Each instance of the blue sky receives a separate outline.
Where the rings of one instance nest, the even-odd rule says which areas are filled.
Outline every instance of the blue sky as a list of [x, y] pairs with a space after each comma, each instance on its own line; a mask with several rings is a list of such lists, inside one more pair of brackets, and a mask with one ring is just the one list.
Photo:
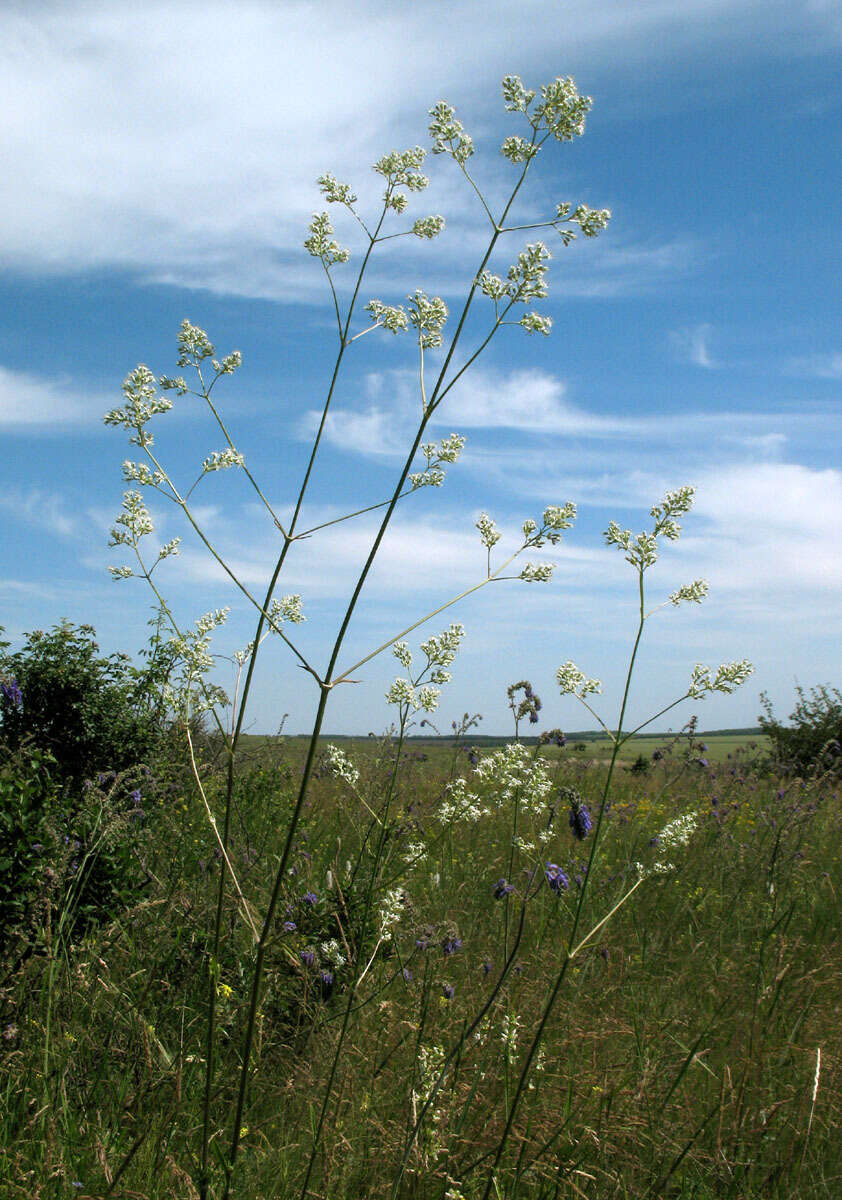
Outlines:
[[[550, 230], [549, 297], [535, 306], [555, 321], [549, 339], [506, 328], [437, 414], [432, 435], [465, 434], [466, 449], [442, 489], [424, 489], [401, 504], [339, 661], [347, 665], [483, 576], [484, 555], [473, 521], [489, 511], [512, 549], [521, 523], [552, 503], [577, 502], [580, 517], [557, 552], [551, 585], [493, 584], [409, 638], [412, 643], [457, 619], [467, 632], [439, 713], [443, 729], [466, 710], [483, 713], [483, 732], [507, 732], [506, 685], [528, 677], [544, 701], [545, 724], [590, 728], [594, 721], [554, 687], [555, 667], [569, 658], [605, 684], [599, 711], [612, 722], [634, 630], [634, 576], [600, 535], [611, 518], [638, 531], [665, 489], [693, 483], [698, 497], [681, 539], [648, 575], [652, 603], [700, 575], [711, 583], [704, 606], [661, 611], [649, 624], [630, 709], [639, 722], [684, 691], [693, 665], [749, 657], [757, 672], [737, 695], [684, 706], [669, 717], [675, 725], [697, 710], [703, 729], [755, 723], [762, 689], [786, 715], [797, 683], [841, 682], [842, 368], [839, 285], [842, 268], [842, 14], [835, 3], [708, 0], [543, 3], [359, 4], [30, 3], [0, 5], [3, 190], [0, 194], [0, 445], [0, 621], [14, 642], [63, 618], [95, 625], [102, 650], [135, 653], [145, 644], [152, 599], [140, 582], [111, 583], [105, 568], [121, 558], [106, 542], [121, 501], [126, 434], [103, 426], [101, 414], [121, 403], [121, 380], [139, 362], [173, 375], [177, 332], [183, 317], [207, 330], [221, 354], [240, 349], [244, 367], [219, 390], [236, 445], [279, 512], [292, 503], [337, 347], [325, 276], [301, 247], [324, 170], [352, 184], [370, 213], [379, 193], [371, 164], [389, 149], [429, 144], [427, 109], [440, 98], [451, 102], [477, 146], [471, 171], [497, 206], [515, 170], [498, 153], [503, 136], [521, 131], [500, 98], [502, 75], [519, 73], [529, 88], [567, 74], [595, 101], [583, 139], [546, 147], [517, 211], [521, 222], [548, 218], [563, 199], [613, 210], [606, 232], [565, 249]], [[350, 350], [304, 517], [309, 526], [390, 494], [417, 405], [412, 343], [374, 332]], [[434, 243], [402, 238], [379, 248], [362, 296], [399, 304], [418, 286], [457, 309], [486, 244], [482, 210], [449, 158], [427, 157], [431, 186], [394, 225], [441, 212], [448, 227]], [[280, 592], [301, 592], [307, 619], [295, 638], [316, 666], [325, 664], [342, 605], [376, 528], [363, 516], [294, 546]], [[252, 636], [253, 615], [164, 504], [150, 500], [161, 541], [183, 534], [182, 555], [161, 566], [160, 584], [184, 623], [225, 603], [233, 610], [213, 649], [228, 655]], [[252, 589], [263, 589], [279, 540], [234, 471], [207, 477], [195, 494], [202, 525]], [[310, 680], [276, 643], [262, 657], [248, 727], [304, 731], [316, 700]], [[333, 695], [325, 727], [348, 734], [382, 730], [392, 719], [383, 695], [398, 666], [386, 653]], [[157, 423], [157, 448], [181, 480], [220, 442], [205, 414], [186, 398]], [[352, 248], [352, 267], [336, 268], [340, 295], [362, 246], [335, 211], [338, 239]], [[493, 264], [503, 270], [532, 235], [511, 234]]]

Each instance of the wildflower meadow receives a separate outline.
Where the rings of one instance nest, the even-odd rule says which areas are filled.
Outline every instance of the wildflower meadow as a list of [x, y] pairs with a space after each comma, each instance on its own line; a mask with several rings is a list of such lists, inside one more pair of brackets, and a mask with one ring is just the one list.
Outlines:
[[[466, 442], [458, 430], [434, 440], [427, 429], [493, 339], [508, 339], [516, 357], [554, 331], [539, 302], [548, 295], [550, 263], [576, 238], [592, 243], [609, 224], [610, 211], [565, 197], [539, 220], [513, 221], [534, 165], [583, 135], [592, 103], [567, 76], [533, 89], [509, 74], [501, 92], [513, 129], [500, 148], [512, 175], [502, 206], [486, 196], [472, 138], [446, 101], [429, 108], [427, 145], [386, 152], [373, 166], [383, 192], [378, 210], [364, 211], [352, 186], [326, 171], [303, 245], [331, 298], [331, 327], [324, 332], [325, 396], [303, 471], [280, 510], [238, 446], [236, 411], [226, 411], [226, 383], [250, 365], [187, 319], [174, 332], [174, 365], [131, 369], [106, 423], [127, 446], [122, 507], [111, 530], [113, 588], [148, 588], [156, 611], [144, 668], [101, 666], [67, 627], [38, 643], [80, 681], [66, 709], [107, 698], [73, 740], [73, 770], [62, 776], [56, 731], [24, 737], [39, 694], [26, 656], [3, 654], [0, 868], [18, 882], [2, 893], [0, 1192], [11, 1200], [87, 1197], [141, 1200], [586, 1200], [828, 1198], [841, 1195], [839, 1016], [842, 994], [838, 920], [841, 814], [836, 754], [796, 770], [774, 754], [770, 740], [700, 735], [706, 696], [733, 693], [753, 674], [748, 660], [701, 664], [688, 652], [685, 688], [633, 723], [627, 713], [641, 644], [708, 594], [703, 578], [663, 594], [657, 568], [694, 517], [691, 480], [654, 497], [642, 531], [609, 522], [603, 536], [636, 604], [621, 694], [605, 696], [594, 665], [569, 661], [563, 630], [544, 632], [555, 688], [541, 697], [517, 664], [487, 684], [509, 700], [511, 735], [482, 737], [478, 711], [452, 716], [447, 689], [470, 631], [473, 594], [505, 585], [525, 612], [536, 589], [552, 586], [553, 566], [540, 552], [575, 538], [576, 497], [548, 495], [517, 517], [520, 533], [511, 545], [489, 510], [476, 518], [477, 578], [404, 622], [353, 662], [345, 649], [384, 539], [398, 510], [448, 485]], [[360, 492], [358, 508], [307, 528], [306, 502], [343, 370], [361, 340], [395, 339], [415, 373], [415, 423], [388, 496]], [[478, 257], [457, 308], [422, 290], [372, 297], [369, 281], [385, 242], [438, 238], [446, 218], [423, 208], [427, 155], [476, 201]], [[325, 614], [284, 580], [295, 544], [374, 512], [379, 523], [331, 636], [326, 661], [312, 661], [298, 634]], [[214, 542], [203, 508], [222, 471], [250, 493], [268, 545], [263, 585], [256, 589]], [[309, 735], [248, 733], [255, 665], [270, 638], [316, 707]], [[331, 698], [354, 685], [379, 655], [391, 659], [390, 728], [368, 739], [331, 737]], [[155, 511], [178, 518], [219, 570], [218, 606], [197, 617], [172, 600], [182, 538], [155, 539]], [[169, 411], [188, 403], [211, 440], [201, 462], [158, 453]], [[251, 606], [252, 636], [227, 664], [213, 650], [233, 596]], [[555, 711], [563, 696], [578, 700], [584, 736], [564, 732]], [[352, 218], [354, 244], [340, 245], [331, 212]], [[80, 752], [94, 726], [109, 735], [87, 759]], [[488, 265], [504, 249], [511, 264], [498, 275]]]

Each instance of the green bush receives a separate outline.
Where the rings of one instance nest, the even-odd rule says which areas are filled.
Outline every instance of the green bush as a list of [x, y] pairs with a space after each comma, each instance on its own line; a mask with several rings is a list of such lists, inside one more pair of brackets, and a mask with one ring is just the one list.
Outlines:
[[822, 686], [811, 688], [808, 696], [800, 685], [796, 688], [798, 702], [789, 719], [790, 725], [783, 725], [774, 717], [771, 703], [765, 693], [760, 697], [765, 711], [758, 719], [764, 733], [770, 738], [774, 757], [778, 764], [803, 777], [828, 772], [837, 774], [842, 772], [842, 693], [838, 689]]
[[14, 935], [25, 935], [36, 924], [46, 897], [56, 884], [56, 872], [52, 865], [57, 855], [56, 833], [52, 823], [57, 787], [50, 775], [52, 757], [37, 748], [28, 745], [0, 764], [0, 943], [8, 944]]
[[163, 714], [152, 661], [142, 671], [132, 667], [126, 654], [99, 657], [93, 627], [62, 622], [47, 633], [37, 630], [28, 634], [24, 647], [13, 655], [5, 652], [8, 643], [0, 644], [0, 673], [5, 681], [0, 701], [0, 744], [13, 755], [28, 741], [54, 758], [51, 774], [62, 787], [74, 792], [99, 773], [111, 770], [119, 772], [146, 761], [152, 754], [163, 730]]
[[48, 902], [68, 933], [112, 916], [137, 899], [148, 879], [143, 855], [149, 817], [167, 786], [148, 770], [153, 757], [167, 758], [169, 739], [160, 687], [166, 657], [154, 644], [142, 671], [132, 667], [126, 655], [99, 656], [92, 626], [62, 622], [49, 632], [33, 631], [17, 654], [7, 654], [8, 643], [0, 643], [0, 940], [9, 950], [36, 937]]

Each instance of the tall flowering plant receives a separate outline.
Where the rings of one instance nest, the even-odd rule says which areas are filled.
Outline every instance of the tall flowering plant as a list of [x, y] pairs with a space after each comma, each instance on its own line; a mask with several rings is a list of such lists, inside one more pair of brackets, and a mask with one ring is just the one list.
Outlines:
[[[485, 511], [477, 520], [480, 568], [474, 583], [393, 633], [354, 663], [342, 661], [347, 635], [395, 511], [425, 489], [442, 487], [466, 444], [459, 432], [433, 441], [426, 431], [453, 388], [505, 327], [548, 337], [553, 320], [534, 306], [548, 295], [551, 248], [535, 236], [542, 231], [566, 248], [577, 236], [595, 239], [609, 223], [609, 210], [561, 200], [543, 220], [517, 224], [510, 216], [537, 157], [582, 135], [592, 100], [580, 94], [573, 79], [559, 77], [534, 92], [512, 74], [503, 80], [504, 107], [520, 125], [499, 147], [513, 174], [507, 197], [499, 209], [487, 200], [475, 174], [475, 147], [453, 107], [441, 100], [429, 110], [432, 154], [446, 160], [476, 199], [487, 238], [454, 314], [442, 298], [417, 288], [404, 298], [366, 298], [365, 280], [383, 242], [404, 238], [427, 242], [445, 233], [445, 219], [439, 214], [406, 215], [428, 185], [423, 147], [389, 151], [372, 166], [383, 188], [376, 212], [364, 212], [351, 185], [326, 172], [317, 182], [326, 207], [313, 215], [303, 246], [324, 275], [335, 320], [335, 353], [319, 421], [288, 517], [274, 507], [233, 437], [219, 403], [219, 388], [243, 366], [239, 351], [219, 356], [208, 334], [185, 319], [178, 333], [177, 374], [157, 376], [144, 364], [130, 372], [123, 385], [124, 403], [105, 415], [106, 424], [125, 430], [134, 449], [122, 468], [127, 487], [110, 543], [128, 557], [109, 569], [116, 582], [139, 576], [151, 587], [169, 632], [173, 666], [166, 683], [166, 702], [183, 723], [196, 778], [222, 865], [207, 963], [208, 999], [203, 1119], [198, 1157], [198, 1192], [206, 1200], [217, 1163], [223, 1200], [231, 1196], [242, 1138], [268, 950], [276, 941], [297, 834], [317, 764], [319, 739], [332, 696], [379, 655], [390, 649], [402, 669], [386, 695], [397, 714], [399, 746], [418, 712], [433, 713], [465, 632], [456, 622], [421, 643], [422, 660], [415, 660], [407, 638], [416, 628], [485, 587], [507, 580], [531, 584], [550, 581], [554, 564], [531, 557], [533, 551], [558, 544], [577, 516], [574, 503], [550, 503], [523, 521], [518, 541], [500, 554], [501, 530]], [[294, 804], [278, 841], [275, 872], [264, 910], [254, 914], [243, 893], [230, 852], [235, 766], [259, 652], [267, 637], [276, 636], [310, 680], [318, 703]], [[317, 526], [303, 528], [302, 513], [342, 372], [359, 339], [386, 335], [408, 339], [417, 365], [416, 421], [389, 495]], [[212, 638], [229, 611], [218, 607], [189, 624], [178, 614], [159, 583], [161, 562], [179, 555], [179, 536], [157, 546], [148, 496], [172, 504], [253, 611], [255, 632], [236, 657], [237, 679], [232, 703], [213, 677]], [[295, 639], [307, 607], [301, 594], [282, 591], [290, 548], [330, 526], [374, 511], [380, 512], [379, 526], [330, 640], [326, 663], [312, 662]], [[410, 844], [398, 872], [384, 882], [373, 870], [361, 901], [361, 929], [370, 931], [368, 958], [329, 941], [301, 952], [303, 967], [314, 970], [322, 956], [321, 994], [333, 993], [336, 971], [346, 971], [346, 1003], [327, 1084], [312, 1118], [312, 1147], [300, 1194], [306, 1196], [357, 991], [381, 948], [394, 942], [408, 902], [399, 873], [421, 867], [428, 848]], [[264, 587], [255, 593], [213, 541], [193, 496], [222, 470], [239, 474], [281, 542], [275, 561], [266, 564]], [[518, 836], [508, 857], [538, 855], [545, 842], [538, 828], [551, 785], [548, 774], [517, 744], [477, 768], [476, 789], [457, 779], [442, 805], [442, 822], [481, 818], [488, 809], [487, 786], [496, 780], [499, 802], [525, 808], [535, 828], [534, 842]], [[240, 1071], [227, 1121], [228, 1150], [218, 1151], [216, 1085], [221, 986], [218, 979], [220, 948], [229, 905], [239, 914], [253, 943], [246, 1014], [240, 1034]], [[219, 441], [191, 471], [170, 469], [156, 451], [153, 427], [187, 395], [199, 400], [208, 413]], [[656, 560], [658, 539], [677, 536], [676, 516], [690, 508], [691, 489], [682, 489], [653, 510], [654, 528], [637, 538], [611, 523], [607, 536], [639, 571], [642, 602], [643, 572]], [[215, 723], [227, 750], [227, 784], [220, 814], [204, 791], [190, 739], [190, 717], [201, 711]], [[356, 766], [333, 747], [326, 764], [369, 813], [375, 865], [389, 861], [387, 816], [394, 794], [394, 776], [377, 809], [366, 799]], [[432, 1111], [455, 1052], [426, 1057], [411, 1092], [413, 1120], [394, 1194], [428, 1111]], [[524, 1062], [495, 1164], [504, 1149], [533, 1060], [540, 1061], [540, 1036], [564, 976], [565, 964]], [[591, 836], [591, 864], [599, 842], [602, 816], [571, 800], [570, 825], [577, 840]], [[519, 932], [508, 942], [508, 915], [505, 963], [486, 1002], [463, 1033], [463, 1040], [480, 1031], [514, 961]], [[729, 689], [746, 670], [736, 665], [713, 674], [699, 666], [687, 695]], [[569, 662], [557, 671], [560, 688], [585, 700], [600, 687]], [[350, 214], [359, 233], [358, 259], [336, 240], [330, 206]], [[537, 722], [540, 702], [525, 682], [509, 689], [514, 717]], [[535, 860], [529, 884], [563, 891], [569, 881], [556, 864]], [[489, 266], [498, 247], [525, 233], [507, 269], [498, 274]], [[701, 600], [704, 585], [699, 581], [671, 596], [673, 603]], [[564, 964], [578, 953], [579, 902]], [[508, 908], [515, 888], [502, 878], [493, 893]], [[622, 712], [615, 737], [615, 754], [624, 740]], [[512, 1015], [506, 1045], [512, 1051], [517, 1019]], [[446, 939], [452, 953], [463, 944], [455, 933]], [[354, 271], [350, 284], [340, 287], [340, 272]], [[289, 913], [281, 929], [296, 928]], [[230, 703], [230, 727], [222, 718]], [[442, 1000], [454, 998], [449, 983]]]

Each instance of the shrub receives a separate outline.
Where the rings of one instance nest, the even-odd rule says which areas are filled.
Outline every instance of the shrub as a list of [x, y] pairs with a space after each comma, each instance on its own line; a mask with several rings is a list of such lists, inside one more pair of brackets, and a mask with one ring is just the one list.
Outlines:
[[789, 719], [791, 725], [783, 725], [774, 717], [771, 703], [765, 693], [760, 697], [765, 711], [758, 719], [764, 733], [770, 738], [774, 757], [779, 764], [802, 776], [826, 772], [840, 773], [842, 769], [842, 691], [822, 685], [810, 689], [809, 694], [800, 686], [796, 687], [798, 702]]
[[48, 632], [31, 631], [23, 648], [14, 654], [4, 652], [8, 643], [0, 644], [0, 672], [5, 679], [0, 702], [0, 744], [14, 754], [28, 741], [53, 757], [51, 776], [68, 791], [78, 791], [85, 781], [106, 770], [121, 771], [147, 760], [158, 741], [163, 725], [161, 706], [150, 686], [156, 668], [152, 660], [142, 671], [132, 667], [126, 654], [99, 657], [94, 628], [85, 624], [76, 627], [65, 620]]
[[56, 790], [49, 771], [53, 764], [50, 754], [26, 744], [19, 752], [0, 764], [0, 943], [9, 944], [13, 934], [20, 934], [32, 927], [42, 906], [42, 901], [55, 883], [55, 872], [51, 865], [56, 853], [56, 837], [50, 821]]

